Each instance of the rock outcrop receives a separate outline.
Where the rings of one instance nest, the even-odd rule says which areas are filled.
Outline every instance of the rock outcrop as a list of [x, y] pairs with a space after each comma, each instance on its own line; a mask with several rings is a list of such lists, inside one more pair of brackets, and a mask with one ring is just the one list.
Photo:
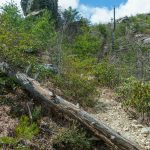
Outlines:
[[[58, 0], [21, 0], [21, 6], [25, 16], [27, 16], [31, 14], [38, 14], [35, 12], [41, 12], [41, 10], [46, 9], [52, 12], [53, 15], [55, 19], [58, 18], [59, 15], [58, 10]], [[36, 13], [33, 13], [34, 12]]]
[[144, 41], [144, 44], [150, 44], [150, 38], [146, 38]]

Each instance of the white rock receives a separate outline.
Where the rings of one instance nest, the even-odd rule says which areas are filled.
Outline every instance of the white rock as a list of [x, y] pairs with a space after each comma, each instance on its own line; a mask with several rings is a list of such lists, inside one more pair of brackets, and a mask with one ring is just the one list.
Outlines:
[[144, 40], [144, 44], [150, 44], [150, 38], [148, 38]]
[[141, 128], [143, 128], [143, 125], [138, 124], [136, 125], [137, 124], [132, 124], [132, 127], [136, 129]]
[[125, 131], [129, 131], [129, 129], [130, 128], [126, 127], [122, 129]]
[[104, 118], [105, 121], [108, 121], [108, 118]]
[[146, 150], [150, 150], [150, 146], [146, 146], [145, 148]]
[[141, 143], [144, 143], [145, 145], [145, 139], [141, 139]]
[[143, 37], [143, 34], [137, 34], [136, 33], [135, 38], [138, 38]]
[[144, 134], [150, 134], [150, 127], [144, 127], [146, 128], [142, 128], [141, 133]]
[[145, 145], [150, 145], [150, 142], [146, 142]]
[[148, 134], [143, 134], [146, 139], [148, 136]]
[[143, 128], [143, 125], [139, 124], [138, 123], [137, 128]]
[[138, 121], [136, 120], [131, 121], [134, 123], [132, 124], [138, 124]]

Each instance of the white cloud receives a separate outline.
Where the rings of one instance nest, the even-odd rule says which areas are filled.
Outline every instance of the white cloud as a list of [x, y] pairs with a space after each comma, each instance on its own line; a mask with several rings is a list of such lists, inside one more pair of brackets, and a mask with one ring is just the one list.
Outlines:
[[77, 8], [79, 4], [79, 0], [59, 0], [58, 2], [59, 6], [63, 9], [66, 9], [70, 7], [71, 6], [73, 8]]
[[113, 11], [108, 9], [108, 8], [93, 7], [89, 7], [84, 5], [80, 5], [79, 9], [82, 15], [87, 18], [90, 18], [91, 22], [94, 23], [100, 23], [98, 22], [106, 23], [111, 20], [112, 14], [113, 16]]
[[123, 4], [125, 5], [121, 5], [117, 8], [116, 13], [117, 11], [117, 15], [118, 19], [120, 17], [126, 16], [125, 15], [129, 16], [134, 15], [141, 13], [149, 13], [150, 11], [150, 0], [128, 0], [127, 3]]
[[[149, 13], [150, 11], [150, 0], [128, 0], [126, 3], [122, 4], [118, 7], [116, 9], [116, 18], [120, 18], [121, 17], [135, 15], [141, 13]], [[89, 17], [92, 23], [106, 23], [110, 21], [113, 15], [113, 11], [112, 9], [110, 10], [107, 8], [93, 7], [89, 7], [84, 5], [80, 5], [79, 9], [83, 15], [84, 16], [91, 16]]]
[[96, 8], [92, 11], [94, 11], [93, 15], [91, 17], [91, 21], [92, 23], [96, 23], [100, 22], [105, 23], [109, 22], [111, 20], [113, 11], [111, 10], [106, 9], [108, 8]]

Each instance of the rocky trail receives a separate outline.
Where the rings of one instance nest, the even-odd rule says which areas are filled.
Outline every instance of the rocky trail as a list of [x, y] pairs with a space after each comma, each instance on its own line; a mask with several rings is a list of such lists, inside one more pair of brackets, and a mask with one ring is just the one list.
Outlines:
[[114, 98], [115, 100], [114, 92], [108, 89], [103, 89], [97, 105], [95, 108], [96, 112], [96, 113], [92, 115], [99, 120], [103, 121], [106, 124], [110, 127], [115, 130], [122, 135], [128, 139], [134, 142], [134, 143], [138, 143], [143, 149], [144, 150], [150, 150], [150, 128], [141, 124], [139, 124], [137, 120], [134, 119], [129, 117], [129, 115], [125, 112], [121, 106], [121, 103], [115, 101]]

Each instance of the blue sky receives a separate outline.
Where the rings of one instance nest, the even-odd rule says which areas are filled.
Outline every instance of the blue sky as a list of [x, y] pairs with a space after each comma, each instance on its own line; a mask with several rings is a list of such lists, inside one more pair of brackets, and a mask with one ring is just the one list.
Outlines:
[[82, 3], [86, 5], [88, 5], [94, 7], [106, 7], [110, 9], [115, 6], [118, 6], [123, 3], [127, 2], [127, 0], [80, 0], [80, 3]]
[[[146, 13], [150, 13], [150, 0], [58, 0], [59, 5], [62, 10], [66, 9], [71, 6], [73, 8], [77, 9], [83, 17], [85, 17], [89, 19], [93, 24], [98, 23], [109, 23], [113, 15], [113, 10], [114, 4], [116, 7], [116, 18], [121, 18], [127, 16], [133, 16], [137, 14]], [[10, 0], [0, 0], [0, 6], [7, 1], [12, 1]], [[17, 3], [20, 8], [20, 1], [22, 0], [12, 0]]]

